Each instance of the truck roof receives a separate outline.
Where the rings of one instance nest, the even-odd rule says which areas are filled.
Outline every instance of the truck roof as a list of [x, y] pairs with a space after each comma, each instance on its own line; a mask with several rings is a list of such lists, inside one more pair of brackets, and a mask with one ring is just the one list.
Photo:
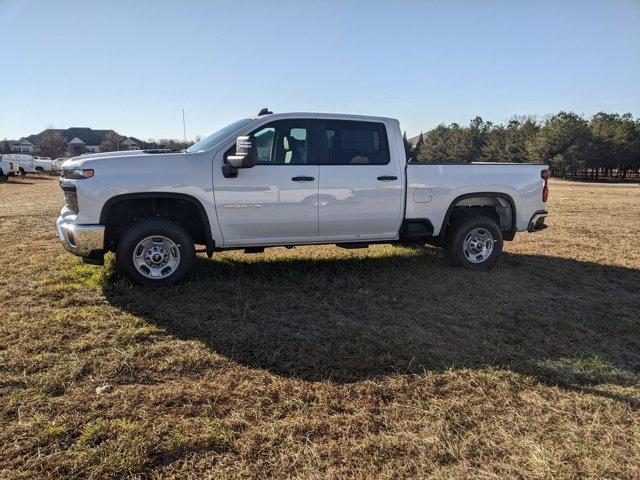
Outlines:
[[372, 116], [351, 114], [337, 113], [305, 112], [283, 112], [281, 113], [271, 113], [263, 115], [250, 117], [252, 119], [264, 118], [268, 116], [269, 118], [278, 119], [297, 118], [304, 117], [308, 118], [329, 119], [352, 120], [361, 121], [392, 122], [398, 122], [398, 120], [390, 117]]

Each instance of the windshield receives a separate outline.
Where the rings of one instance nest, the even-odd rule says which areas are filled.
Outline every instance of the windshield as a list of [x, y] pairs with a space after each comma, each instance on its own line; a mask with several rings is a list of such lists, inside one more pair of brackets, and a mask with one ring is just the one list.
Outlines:
[[241, 129], [255, 120], [250, 118], [245, 118], [232, 123], [226, 126], [196, 143], [185, 151], [189, 153], [193, 153], [208, 150], [224, 140], [231, 135]]

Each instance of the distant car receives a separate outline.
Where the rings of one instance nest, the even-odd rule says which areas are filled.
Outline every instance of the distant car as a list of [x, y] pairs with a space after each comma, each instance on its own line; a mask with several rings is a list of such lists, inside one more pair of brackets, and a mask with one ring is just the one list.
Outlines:
[[63, 171], [62, 170], [62, 165], [66, 160], [67, 162], [68, 158], [61, 157], [56, 159], [52, 161], [52, 171], [57, 172]]

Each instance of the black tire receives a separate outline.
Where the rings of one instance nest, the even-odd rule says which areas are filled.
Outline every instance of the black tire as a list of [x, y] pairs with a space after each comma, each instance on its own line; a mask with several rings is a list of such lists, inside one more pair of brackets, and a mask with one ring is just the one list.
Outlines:
[[[119, 271], [135, 283], [142, 285], [169, 285], [181, 281], [191, 269], [195, 260], [195, 248], [192, 240], [184, 228], [166, 219], [154, 218], [139, 221], [134, 224], [123, 234], [118, 243], [116, 251], [116, 265]], [[147, 237], [165, 237], [175, 243], [179, 251], [179, 262], [175, 269], [162, 278], [150, 278], [139, 271], [134, 262], [134, 248]]]
[[19, 174], [20, 176], [24, 176], [26, 175], [26, 171], [21, 167], [19, 169]]
[[[459, 266], [474, 270], [487, 270], [492, 268], [502, 253], [503, 239], [501, 232], [498, 225], [495, 220], [484, 215], [476, 215], [462, 218], [452, 225], [446, 235], [445, 242], [445, 253], [448, 260], [452, 265]], [[487, 238], [493, 245], [489, 253], [477, 263], [471, 260], [465, 252], [465, 238], [477, 229], [489, 234]]]
[[39, 173], [43, 173], [44, 171], [43, 167], [36, 167], [35, 170]]
[[7, 182], [8, 178], [8, 176], [4, 174], [4, 172], [0, 170], [0, 183], [2, 183]]

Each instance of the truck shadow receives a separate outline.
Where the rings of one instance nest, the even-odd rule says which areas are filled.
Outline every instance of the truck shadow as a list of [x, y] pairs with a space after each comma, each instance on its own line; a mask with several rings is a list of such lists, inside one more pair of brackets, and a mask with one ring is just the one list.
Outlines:
[[[458, 368], [498, 367], [534, 376], [541, 381], [573, 388], [594, 388], [603, 383], [636, 384], [640, 378], [640, 271], [546, 256], [506, 254], [498, 267], [489, 272], [473, 272], [450, 268], [434, 250], [426, 248], [399, 255], [376, 252], [344, 259], [319, 259], [237, 255], [211, 260], [199, 259], [189, 282], [167, 290], [138, 288], [114, 273], [103, 288], [110, 303], [160, 326], [179, 338], [200, 340], [218, 354], [250, 367], [311, 381], [353, 382], [395, 373], [417, 373]], [[637, 407], [637, 400], [627, 399]]]

